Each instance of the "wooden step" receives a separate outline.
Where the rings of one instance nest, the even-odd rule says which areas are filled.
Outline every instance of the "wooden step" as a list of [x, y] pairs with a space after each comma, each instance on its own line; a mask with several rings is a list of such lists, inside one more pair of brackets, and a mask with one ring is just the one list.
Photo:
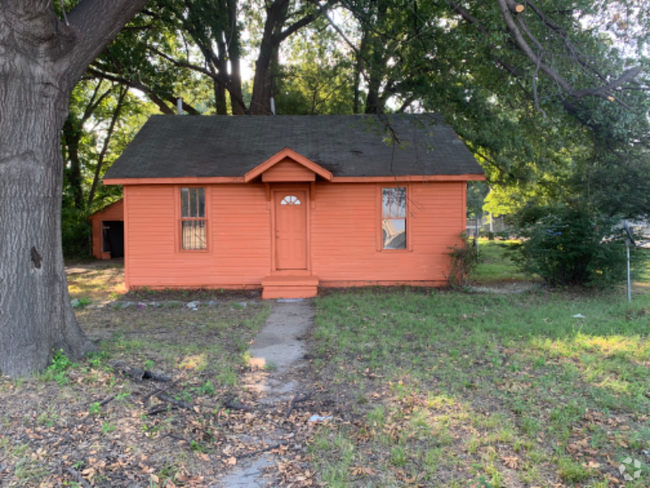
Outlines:
[[291, 298], [308, 298], [315, 297], [317, 294], [319, 280], [317, 276], [311, 275], [273, 275], [265, 277], [262, 281], [263, 290], [262, 299]]

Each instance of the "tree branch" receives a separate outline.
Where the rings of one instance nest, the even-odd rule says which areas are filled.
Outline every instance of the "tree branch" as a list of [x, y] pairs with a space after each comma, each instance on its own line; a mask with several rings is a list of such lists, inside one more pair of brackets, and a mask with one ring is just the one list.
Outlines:
[[128, 87], [121, 88], [116, 108], [113, 114], [107, 133], [106, 137], [104, 140], [102, 149], [99, 156], [95, 171], [95, 173], [88, 200], [88, 209], [92, 206], [101, 170], [111, 137], [123, 106], [124, 100], [128, 91]]
[[613, 101], [615, 100], [608, 92], [635, 78], [642, 70], [639, 66], [625, 71], [619, 78], [604, 86], [595, 88], [581, 89], [579, 90], [575, 88], [562, 76], [555, 70], [542, 61], [525, 39], [521, 31], [517, 26], [512, 16], [506, 0], [496, 0], [501, 12], [507, 27], [517, 46], [535, 65], [539, 65], [539, 69], [556, 82], [561, 89], [566, 93], [571, 96], [578, 99], [590, 96], [594, 96]]
[[156, 104], [164, 114], [173, 115], [174, 111], [161, 99], [154, 93], [152, 89], [140, 83], [134, 82], [130, 80], [98, 71], [91, 67], [86, 71], [92, 76], [114, 82], [139, 90], [148, 96], [152, 102]]
[[129, 20], [145, 6], [148, 0], [82, 0], [66, 15], [71, 28], [77, 36], [77, 45], [73, 52], [70, 66], [68, 83], [71, 87], [79, 80], [90, 64], [116, 37]]
[[272, 41], [276, 45], [282, 42], [291, 35], [303, 27], [312, 22], [326, 12], [337, 0], [329, 0], [328, 2], [321, 6], [319, 8], [316, 12], [309, 14], [294, 23], [279, 33], [273, 36]]
[[158, 50], [152, 47], [148, 47], [151, 51], [157, 54], [173, 64], [177, 66], [193, 70], [204, 74], [208, 76], [221, 86], [228, 90], [232, 97], [246, 110], [246, 105], [242, 98], [229, 90], [228, 83], [223, 80], [218, 74], [199, 66], [186, 62], [177, 60]]

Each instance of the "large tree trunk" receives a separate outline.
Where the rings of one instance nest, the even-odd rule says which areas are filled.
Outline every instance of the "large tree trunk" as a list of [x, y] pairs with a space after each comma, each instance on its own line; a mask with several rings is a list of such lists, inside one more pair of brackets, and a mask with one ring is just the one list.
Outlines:
[[67, 356], [77, 359], [93, 348], [77, 323], [70, 302], [63, 262], [60, 225], [61, 211], [63, 163], [59, 135], [67, 113], [69, 93], [56, 91], [57, 73], [52, 69], [17, 53], [12, 53], [12, 63], [6, 63], [0, 74], [0, 113], [0, 180], [2, 184], [0, 195], [0, 282], [2, 286], [0, 293], [0, 373], [11, 376], [24, 376], [48, 366], [54, 352], [62, 349]]
[[69, 22], [61, 22], [54, 13], [51, 0], [3, 0], [0, 12], [0, 375], [25, 376], [47, 367], [55, 351], [61, 350], [74, 360], [91, 350], [92, 346], [77, 323], [70, 303], [63, 261], [60, 226], [63, 167], [60, 142], [61, 130], [68, 114], [69, 97], [73, 87], [91, 62], [117, 34], [127, 21], [145, 4], [147, 0], [81, 0], [67, 16]]
[[252, 114], [257, 115], [271, 115], [271, 108], [270, 99], [273, 95], [273, 64], [274, 57], [277, 57], [277, 53], [281, 39], [278, 37], [286, 20], [290, 2], [289, 0], [275, 0], [270, 6], [266, 8], [266, 19], [258, 56], [255, 65], [255, 73], [253, 83], [253, 90], [249, 109]]
[[240, 42], [240, 32], [237, 20], [237, 0], [227, 0], [228, 16], [230, 29], [227, 33], [231, 39], [228, 45], [228, 55], [230, 63], [229, 86], [232, 114], [235, 115], [244, 115], [248, 109], [242, 105], [236, 100], [242, 100], [242, 89], [241, 68], [240, 59], [241, 55]]

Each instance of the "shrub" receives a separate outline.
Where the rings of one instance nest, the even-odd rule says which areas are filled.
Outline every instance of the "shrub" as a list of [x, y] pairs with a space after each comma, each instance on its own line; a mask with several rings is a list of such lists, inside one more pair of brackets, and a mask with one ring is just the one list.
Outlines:
[[455, 287], [462, 288], [469, 285], [471, 275], [479, 262], [475, 247], [472, 241], [470, 241], [466, 232], [461, 232], [462, 244], [448, 248], [452, 251], [449, 254], [451, 257], [449, 277], [448, 277], [450, 286]]
[[[515, 219], [515, 232], [522, 242], [513, 246], [517, 252], [513, 259], [526, 272], [538, 275], [552, 286], [560, 286], [573, 285], [602, 287], [623, 281], [626, 277], [626, 265], [625, 234], [620, 225], [621, 219], [606, 216], [590, 211], [582, 206], [557, 205], [528, 207], [519, 213]], [[641, 265], [645, 258], [644, 253], [632, 251], [633, 264]]]

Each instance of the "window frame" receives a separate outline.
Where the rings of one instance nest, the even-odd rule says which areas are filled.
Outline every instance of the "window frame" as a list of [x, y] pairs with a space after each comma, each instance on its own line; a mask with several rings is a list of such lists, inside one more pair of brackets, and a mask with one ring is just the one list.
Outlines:
[[[176, 217], [175, 220], [175, 249], [177, 253], [188, 254], [205, 254], [211, 252], [210, 223], [209, 219], [210, 213], [210, 186], [206, 185], [177, 185], [174, 192]], [[182, 190], [186, 188], [203, 188], [205, 197], [205, 209], [204, 218], [182, 217], [182, 204], [181, 200]], [[206, 247], [203, 249], [183, 249], [182, 226], [184, 221], [205, 221], [205, 233]]]
[[[412, 237], [413, 217], [410, 211], [410, 200], [412, 196], [411, 184], [407, 182], [397, 182], [393, 183], [386, 183], [376, 184], [376, 248], [377, 252], [399, 253], [409, 252], [413, 251], [413, 241]], [[383, 190], [388, 188], [405, 188], [406, 200], [405, 219], [406, 235], [406, 248], [402, 249], [385, 249], [383, 246]]]

